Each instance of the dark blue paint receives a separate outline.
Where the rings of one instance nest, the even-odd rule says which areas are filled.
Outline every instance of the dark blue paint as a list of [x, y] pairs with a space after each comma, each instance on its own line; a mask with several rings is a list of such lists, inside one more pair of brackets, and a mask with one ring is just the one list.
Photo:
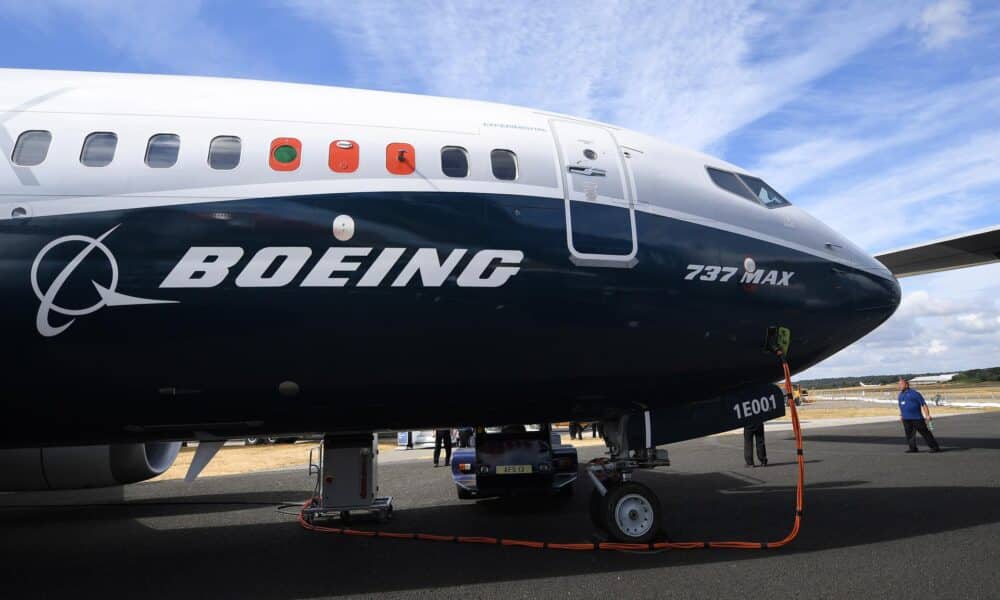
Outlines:
[[[568, 258], [563, 200], [500, 195], [386, 192], [261, 199], [27, 219], [0, 223], [0, 286], [4, 381], [0, 443], [15, 445], [183, 437], [199, 430], [223, 434], [344, 429], [415, 429], [464, 423], [544, 422], [602, 417], [645, 406], [669, 406], [780, 378], [775, 358], [761, 351], [766, 326], [780, 324], [793, 330], [792, 365], [800, 371], [844, 347], [885, 321], [900, 300], [896, 283], [770, 243], [659, 216], [637, 212], [638, 264], [632, 269], [577, 267]], [[108, 307], [81, 318], [57, 338], [42, 338], [34, 328], [38, 301], [30, 288], [30, 265], [43, 245], [67, 233], [97, 236], [120, 224], [106, 240], [120, 267], [119, 293], [180, 301], [169, 305]], [[358, 234], [346, 245], [376, 248], [352, 282], [385, 246], [410, 248], [379, 288], [300, 288], [296, 286], [327, 247], [341, 245], [331, 235], [331, 223], [339, 213], [354, 216]], [[160, 283], [190, 246], [242, 246], [247, 252], [222, 285], [208, 289], [158, 289]], [[282, 288], [237, 288], [232, 280], [258, 249], [269, 246], [309, 246], [314, 256], [290, 286]], [[470, 250], [449, 282], [438, 288], [388, 286], [418, 247]], [[521, 272], [500, 289], [459, 288], [453, 280], [475, 252], [483, 248], [523, 250]], [[684, 280], [688, 263], [740, 266], [748, 254], [763, 268], [796, 271], [790, 287], [747, 286]], [[65, 306], [89, 306], [98, 298], [89, 280], [108, 283], [108, 262], [95, 253], [77, 270], [57, 300]], [[44, 289], [65, 263], [48, 258], [39, 271]], [[276, 386], [287, 379], [298, 383], [303, 393], [293, 400], [279, 395]]]

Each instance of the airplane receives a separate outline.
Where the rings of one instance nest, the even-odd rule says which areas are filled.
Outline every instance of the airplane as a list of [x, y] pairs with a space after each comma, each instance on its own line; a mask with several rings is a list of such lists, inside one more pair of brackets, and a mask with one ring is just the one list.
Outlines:
[[[622, 485], [652, 503], [652, 492], [627, 479], [633, 470], [667, 464], [658, 446], [782, 415], [780, 362], [762, 346], [769, 330], [784, 326], [794, 340], [788, 359], [796, 373], [820, 362], [881, 325], [900, 304], [900, 286], [889, 268], [792, 203], [756, 175], [730, 163], [620, 127], [540, 110], [467, 100], [296, 84], [195, 77], [0, 69], [0, 144], [7, 166], [0, 170], [0, 289], [4, 391], [0, 401], [0, 490], [61, 489], [132, 483], [153, 477], [170, 467], [182, 440], [200, 440], [194, 476], [226, 438], [308, 431], [331, 435], [450, 426], [600, 420]], [[891, 255], [900, 275], [998, 259], [1000, 227], [980, 233], [956, 260], [957, 238]], [[616, 539], [639, 539], [616, 530]]]

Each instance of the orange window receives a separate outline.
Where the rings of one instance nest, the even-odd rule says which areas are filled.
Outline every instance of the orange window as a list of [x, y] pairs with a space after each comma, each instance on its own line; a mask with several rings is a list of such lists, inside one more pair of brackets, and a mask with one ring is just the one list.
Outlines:
[[336, 140], [330, 144], [329, 151], [329, 167], [333, 172], [349, 173], [357, 170], [359, 162], [359, 148], [357, 143], [352, 140]]
[[412, 145], [405, 143], [389, 143], [386, 148], [386, 168], [390, 173], [398, 175], [408, 175], [413, 173], [415, 169], [415, 153]]
[[295, 138], [287, 138], [283, 137], [274, 139], [271, 144], [269, 156], [269, 163], [271, 168], [277, 171], [293, 171], [300, 167], [301, 159], [301, 142]]

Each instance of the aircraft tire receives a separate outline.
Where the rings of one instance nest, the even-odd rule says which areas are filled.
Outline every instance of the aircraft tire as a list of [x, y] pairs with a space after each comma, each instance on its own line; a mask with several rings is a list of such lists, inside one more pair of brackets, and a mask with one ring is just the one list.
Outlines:
[[647, 543], [653, 541], [661, 531], [662, 523], [661, 508], [659, 500], [653, 491], [643, 484], [630, 480], [610, 490], [603, 499], [604, 513], [609, 535], [617, 541], [629, 543]]

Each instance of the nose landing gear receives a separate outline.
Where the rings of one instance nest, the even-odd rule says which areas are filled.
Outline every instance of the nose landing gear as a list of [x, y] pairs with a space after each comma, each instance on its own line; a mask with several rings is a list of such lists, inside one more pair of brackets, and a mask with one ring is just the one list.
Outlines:
[[629, 543], [647, 543], [653, 541], [662, 531], [662, 511], [659, 499], [649, 487], [632, 480], [632, 475], [636, 469], [653, 468], [670, 464], [666, 450], [659, 450], [654, 447], [647, 447], [629, 450], [628, 422], [630, 418], [642, 418], [648, 433], [644, 436], [647, 446], [651, 446], [648, 413], [632, 415], [626, 415], [617, 420], [604, 422], [605, 439], [611, 457], [593, 460], [588, 467], [587, 474], [595, 486], [590, 501], [590, 514], [595, 527], [608, 533], [613, 540]]

